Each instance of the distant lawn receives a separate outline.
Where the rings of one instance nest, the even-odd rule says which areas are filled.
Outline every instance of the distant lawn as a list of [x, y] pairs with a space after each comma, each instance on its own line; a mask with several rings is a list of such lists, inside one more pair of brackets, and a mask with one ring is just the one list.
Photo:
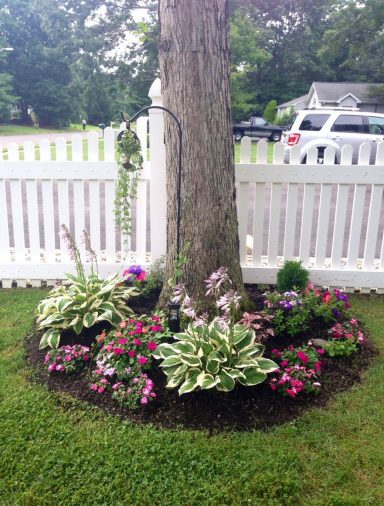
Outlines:
[[40, 506], [56, 504], [66, 506], [279, 506], [382, 506], [384, 494], [384, 335], [384, 296], [351, 296], [353, 311], [366, 322], [371, 337], [380, 349], [380, 355], [364, 376], [363, 381], [348, 391], [337, 395], [326, 409], [313, 409], [297, 420], [265, 431], [237, 432], [210, 434], [201, 431], [168, 430], [149, 425], [144, 426], [106, 414], [93, 406], [75, 400], [65, 394], [51, 393], [44, 386], [29, 382], [30, 372], [25, 362], [24, 337], [31, 332], [34, 307], [48, 291], [37, 289], [0, 290], [0, 505]]
[[[82, 125], [78, 124], [71, 124], [70, 127], [61, 129], [36, 128], [31, 126], [10, 124], [0, 123], [0, 136], [28, 135], [41, 134], [55, 133], [70, 132], [82, 131]], [[99, 130], [98, 126], [91, 125], [87, 125], [86, 131]]]
[[[257, 148], [258, 142], [254, 141], [252, 141], [251, 150], [251, 162], [255, 162], [256, 160], [257, 152]], [[272, 163], [273, 159], [273, 151], [275, 143], [273, 142], [268, 142], [268, 154], [267, 161], [268, 163]], [[235, 163], [239, 163], [240, 161], [240, 142], [236, 142], [234, 143], [235, 147]]]

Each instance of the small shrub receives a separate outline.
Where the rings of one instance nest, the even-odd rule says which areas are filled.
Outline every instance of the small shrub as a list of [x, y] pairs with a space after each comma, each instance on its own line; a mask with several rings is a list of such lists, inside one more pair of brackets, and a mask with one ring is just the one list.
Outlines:
[[309, 279], [309, 273], [306, 269], [302, 267], [301, 262], [294, 260], [286, 260], [282, 268], [278, 271], [277, 276], [277, 290], [282, 291], [299, 290], [303, 290], [308, 283]]

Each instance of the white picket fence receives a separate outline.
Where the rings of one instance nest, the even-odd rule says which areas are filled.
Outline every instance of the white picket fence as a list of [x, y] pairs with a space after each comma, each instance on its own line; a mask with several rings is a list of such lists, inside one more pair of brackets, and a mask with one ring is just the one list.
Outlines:
[[317, 149], [310, 150], [306, 165], [300, 165], [300, 148], [293, 149], [289, 166], [283, 163], [283, 144], [275, 144], [272, 164], [267, 164], [267, 143], [260, 141], [258, 145], [258, 158], [256, 163], [250, 163], [251, 139], [243, 139], [241, 149], [241, 163], [236, 165], [236, 179], [238, 183], [238, 207], [241, 262], [243, 266], [244, 279], [248, 282], [274, 283], [277, 271], [285, 259], [296, 258], [302, 260], [304, 266], [310, 269], [311, 281], [318, 285], [338, 286], [350, 291], [358, 289], [367, 292], [373, 289], [384, 293], [384, 243], [383, 234], [384, 212], [383, 199], [384, 177], [384, 142], [377, 146], [376, 165], [369, 165], [370, 144], [361, 144], [358, 165], [351, 165], [352, 155], [352, 146], [344, 146], [340, 165], [334, 165], [334, 149], [329, 147], [326, 151], [324, 165], [317, 165]]
[[[36, 160], [36, 147], [30, 141], [23, 146], [23, 160], [18, 145], [7, 146], [8, 160], [0, 160], [0, 280], [3, 287], [32, 285], [40, 286], [43, 281], [52, 284], [74, 268], [58, 235], [60, 224], [66, 223], [80, 245], [81, 230], [88, 229], [94, 249], [98, 252], [100, 273], [106, 275], [121, 270], [123, 266], [134, 262], [146, 265], [166, 252], [166, 193], [163, 113], [158, 110], [150, 110], [149, 119], [139, 118], [137, 130], [142, 145], [145, 162], [136, 200], [133, 204], [133, 228], [128, 253], [122, 252], [120, 232], [116, 230], [113, 211], [114, 187], [117, 170], [115, 159], [115, 132], [107, 127], [104, 138], [104, 160], [99, 160], [98, 135], [94, 131], [88, 134], [84, 151], [84, 141], [78, 136], [72, 136], [69, 157], [66, 140], [58, 139], [53, 148], [47, 140], [39, 144], [40, 160]], [[259, 141], [256, 161], [251, 162], [251, 139], [243, 138], [241, 145], [241, 159], [236, 169], [241, 264], [245, 282], [274, 283], [278, 269], [285, 259], [300, 258], [311, 273], [311, 279], [315, 284], [342, 287], [348, 290], [384, 291], [383, 200], [384, 174], [384, 143], [378, 145], [376, 165], [369, 165], [369, 145], [361, 145], [358, 165], [351, 165], [351, 146], [344, 147], [340, 165], [333, 165], [332, 149], [326, 152], [324, 165], [316, 165], [316, 151], [310, 153], [306, 165], [300, 165], [298, 150], [293, 149], [290, 164], [283, 164], [283, 145], [275, 144], [273, 163], [267, 163], [267, 142]], [[149, 91], [154, 105], [162, 105], [160, 81], [156, 80]], [[149, 156], [147, 160], [148, 144], [147, 129], [150, 133]]]

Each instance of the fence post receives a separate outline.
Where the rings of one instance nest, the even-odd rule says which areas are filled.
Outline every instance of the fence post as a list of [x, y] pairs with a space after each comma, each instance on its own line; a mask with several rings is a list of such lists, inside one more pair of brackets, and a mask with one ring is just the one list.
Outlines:
[[[149, 114], [150, 152], [150, 195], [151, 241], [151, 258], [152, 262], [166, 254], [166, 212], [167, 204], [166, 181], [166, 160], [164, 138], [164, 124], [163, 111], [156, 109], [150, 109]], [[153, 82], [148, 95], [152, 101], [152, 105], [162, 106], [163, 102], [161, 94], [161, 83], [159, 77]]]

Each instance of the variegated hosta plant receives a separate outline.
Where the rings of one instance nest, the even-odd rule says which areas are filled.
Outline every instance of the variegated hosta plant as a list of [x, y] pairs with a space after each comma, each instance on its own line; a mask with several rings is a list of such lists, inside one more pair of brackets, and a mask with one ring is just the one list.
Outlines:
[[173, 335], [177, 342], [170, 344], [160, 344], [153, 354], [155, 358], [163, 359], [160, 365], [167, 377], [167, 388], [179, 387], [179, 395], [201, 389], [217, 388], [217, 390], [227, 392], [233, 390], [237, 382], [249, 386], [256, 385], [266, 380], [267, 374], [276, 370], [278, 366], [274, 361], [263, 358], [264, 346], [256, 341], [255, 331], [238, 324], [222, 330], [217, 322], [196, 326], [190, 324], [186, 331]]
[[105, 279], [101, 279], [95, 274], [80, 276], [66, 275], [71, 282], [69, 286], [61, 286], [53, 289], [49, 294], [38, 306], [36, 310], [38, 329], [47, 329], [40, 340], [40, 350], [46, 347], [57, 348], [59, 344], [61, 330], [72, 329], [78, 336], [84, 328], [89, 328], [98, 322], [107, 321], [113, 325], [117, 324], [133, 312], [127, 305], [127, 299], [139, 293], [136, 288], [123, 286], [123, 279], [116, 274]]

